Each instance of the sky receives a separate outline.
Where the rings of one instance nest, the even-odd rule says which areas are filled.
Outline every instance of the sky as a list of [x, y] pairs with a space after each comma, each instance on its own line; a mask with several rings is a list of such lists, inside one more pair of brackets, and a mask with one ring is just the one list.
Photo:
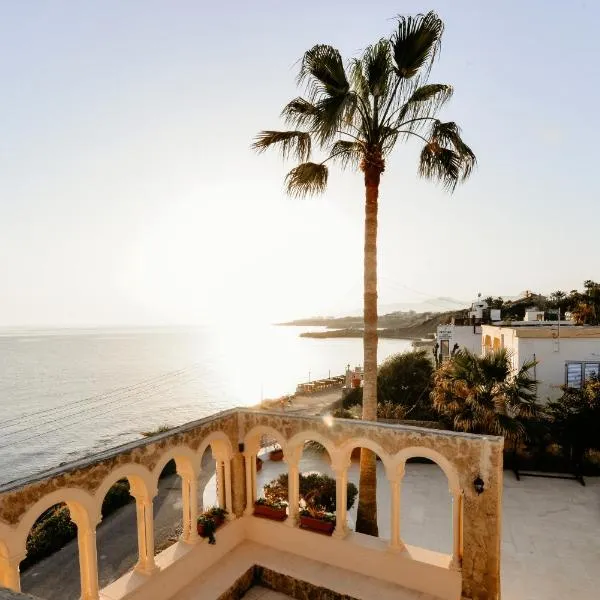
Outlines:
[[249, 149], [256, 132], [284, 127], [278, 117], [283, 105], [300, 93], [295, 84], [298, 58], [315, 43], [330, 43], [349, 58], [394, 29], [393, 16], [436, 9], [446, 24], [441, 53], [429, 80], [455, 85], [454, 99], [442, 110], [441, 119], [458, 121], [479, 162], [471, 179], [451, 195], [417, 176], [418, 143], [398, 145], [381, 180], [379, 226], [379, 304], [426, 301], [442, 296], [471, 301], [477, 294], [513, 296], [526, 289], [542, 292], [580, 287], [584, 279], [598, 279], [597, 139], [600, 122], [600, 39], [597, 35], [600, 3], [545, 0], [482, 2], [474, 0], [452, 1], [259, 1], [200, 2], [196, 0], [0, 1], [0, 326], [204, 323], [234, 317], [270, 320], [359, 311], [362, 301], [364, 189], [360, 173], [331, 171], [326, 195], [301, 201], [284, 195], [283, 180], [289, 167], [275, 153], [257, 156]]

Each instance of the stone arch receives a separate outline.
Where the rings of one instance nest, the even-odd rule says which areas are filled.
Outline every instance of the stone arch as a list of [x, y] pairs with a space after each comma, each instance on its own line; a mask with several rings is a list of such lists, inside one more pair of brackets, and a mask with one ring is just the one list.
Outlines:
[[298, 433], [288, 440], [287, 445], [287, 455], [284, 449], [284, 454], [287, 458], [298, 461], [301, 458], [304, 447], [305, 441], [315, 441], [322, 445], [326, 450], [333, 465], [338, 460], [338, 450], [331, 440], [319, 432], [311, 430], [305, 430]]
[[406, 448], [397, 453], [395, 460], [396, 469], [400, 471], [404, 471], [407, 460], [411, 458], [426, 458], [431, 460], [445, 473], [448, 483], [450, 493], [460, 493], [460, 483], [458, 473], [453, 464], [444, 456], [437, 451], [423, 446], [415, 446]]
[[136, 463], [128, 463], [110, 472], [97, 489], [94, 495], [99, 504], [98, 508], [99, 514], [105, 497], [110, 488], [118, 481], [122, 479], [128, 479], [130, 486], [132, 496], [136, 498], [153, 498], [157, 492], [155, 479], [152, 473], [145, 467]]
[[352, 451], [357, 448], [366, 448], [372, 451], [381, 459], [389, 479], [391, 474], [395, 471], [395, 465], [391, 456], [376, 442], [367, 438], [359, 437], [361, 438], [353, 438], [341, 446], [340, 457], [344, 464], [350, 464]]
[[7, 557], [15, 553], [12, 550], [12, 546], [17, 533], [16, 528], [5, 523], [0, 520], [0, 556]]
[[213, 452], [213, 454], [218, 454], [222, 455], [223, 460], [230, 460], [233, 456], [233, 451], [231, 441], [225, 433], [218, 431], [211, 433], [203, 439], [198, 448], [195, 452], [196, 460], [201, 461], [205, 451], [210, 445]]
[[288, 444], [283, 435], [275, 429], [269, 426], [264, 426], [260, 425], [253, 428], [244, 436], [244, 444], [246, 452], [251, 451], [255, 452], [259, 449], [260, 441], [260, 437], [263, 435], [270, 435], [278, 442], [282, 449], [285, 457], [287, 456]]
[[66, 504], [70, 512], [72, 521], [77, 525], [78, 532], [82, 530], [87, 531], [94, 530], [100, 519], [100, 510], [97, 499], [84, 490], [73, 488], [62, 488], [54, 491], [44, 496], [29, 508], [18, 524], [16, 533], [17, 547], [15, 551], [25, 553], [28, 535], [36, 521], [45, 511], [57, 504]]
[[161, 474], [164, 468], [171, 460], [175, 461], [177, 472], [180, 475], [185, 472], [192, 476], [196, 476], [199, 468], [199, 462], [201, 459], [198, 454], [188, 447], [184, 446], [178, 446], [168, 449], [159, 459], [152, 472], [154, 479], [154, 485], [157, 486]]

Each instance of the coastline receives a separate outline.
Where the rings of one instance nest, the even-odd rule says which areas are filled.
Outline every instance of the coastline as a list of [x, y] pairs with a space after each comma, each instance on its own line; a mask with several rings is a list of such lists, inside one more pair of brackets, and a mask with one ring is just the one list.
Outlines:
[[[363, 330], [356, 328], [346, 328], [344, 329], [334, 329], [317, 332], [301, 332], [298, 337], [321, 339], [338, 338], [363, 338]], [[381, 339], [394, 339], [419, 340], [430, 332], [418, 332], [413, 329], [385, 328], [378, 331], [378, 337]]]

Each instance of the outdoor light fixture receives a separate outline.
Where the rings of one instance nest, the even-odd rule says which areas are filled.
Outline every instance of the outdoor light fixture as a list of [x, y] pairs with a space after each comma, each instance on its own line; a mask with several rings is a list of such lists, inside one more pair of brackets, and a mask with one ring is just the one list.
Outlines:
[[477, 476], [473, 483], [475, 490], [479, 496], [484, 490], [484, 482], [480, 476]]

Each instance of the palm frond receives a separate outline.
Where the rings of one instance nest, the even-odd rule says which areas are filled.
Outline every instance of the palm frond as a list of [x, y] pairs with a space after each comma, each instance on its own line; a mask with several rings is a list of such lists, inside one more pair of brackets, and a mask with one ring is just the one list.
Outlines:
[[[428, 84], [417, 88], [399, 110], [396, 120], [400, 128], [404, 121], [426, 117], [433, 117], [446, 102], [452, 97], [453, 91], [452, 86], [443, 84]], [[414, 123], [410, 123], [412, 129], [415, 125], [424, 123], [424, 121], [418, 121]]]
[[459, 181], [465, 181], [471, 173], [476, 163], [476, 159], [474, 153], [462, 140], [459, 127], [453, 122], [444, 123], [435, 119], [431, 129], [429, 141], [422, 150], [419, 167], [419, 174], [423, 177], [439, 180], [446, 189], [453, 191]]
[[364, 62], [359, 58], [352, 58], [349, 63], [349, 71], [351, 86], [352, 90], [362, 98], [367, 101], [369, 94], [369, 86], [367, 78], [364, 71]]
[[369, 93], [374, 97], [384, 97], [387, 95], [391, 81], [391, 77], [394, 73], [392, 68], [390, 42], [386, 39], [381, 39], [377, 43], [366, 48], [360, 60]]
[[328, 45], [316, 45], [305, 53], [301, 61], [300, 71], [298, 77], [298, 84], [306, 83], [310, 101], [321, 95], [335, 96], [347, 94], [350, 88], [341, 56], [338, 50]]
[[331, 150], [330, 159], [332, 159], [340, 164], [343, 169], [349, 166], [358, 167], [363, 156], [364, 152], [364, 146], [356, 141], [339, 140], [332, 146]]
[[311, 145], [311, 141], [310, 134], [302, 131], [287, 131], [283, 132], [267, 130], [259, 133], [255, 138], [252, 148], [259, 153], [261, 153], [271, 146], [276, 145], [280, 146], [282, 155], [284, 159], [294, 155], [299, 161], [305, 161], [310, 157]]
[[444, 27], [443, 22], [435, 12], [431, 11], [425, 15], [421, 14], [414, 16], [398, 16], [398, 27], [391, 39], [392, 51], [398, 76], [403, 79], [409, 79], [415, 76], [423, 66], [428, 76], [432, 64], [439, 50]]
[[435, 144], [431, 143], [426, 145], [421, 152], [419, 164], [419, 175], [424, 178], [438, 180], [444, 188], [450, 191], [454, 190], [460, 178], [461, 168], [461, 160], [459, 156], [456, 152], [445, 148], [441, 148]]
[[318, 111], [314, 104], [300, 97], [297, 97], [286, 105], [282, 111], [281, 115], [285, 122], [296, 127], [310, 127], [314, 121], [314, 118], [318, 115]]
[[355, 108], [356, 108], [356, 95], [349, 93], [345, 95], [333, 96], [323, 96], [316, 104], [316, 108], [318, 112], [314, 119], [313, 131], [321, 145], [325, 145], [334, 138], [340, 130], [348, 122], [352, 122]]
[[304, 197], [308, 195], [325, 192], [328, 178], [328, 170], [327, 165], [308, 162], [305, 162], [292, 169], [287, 175], [285, 179], [287, 193], [295, 197]]

